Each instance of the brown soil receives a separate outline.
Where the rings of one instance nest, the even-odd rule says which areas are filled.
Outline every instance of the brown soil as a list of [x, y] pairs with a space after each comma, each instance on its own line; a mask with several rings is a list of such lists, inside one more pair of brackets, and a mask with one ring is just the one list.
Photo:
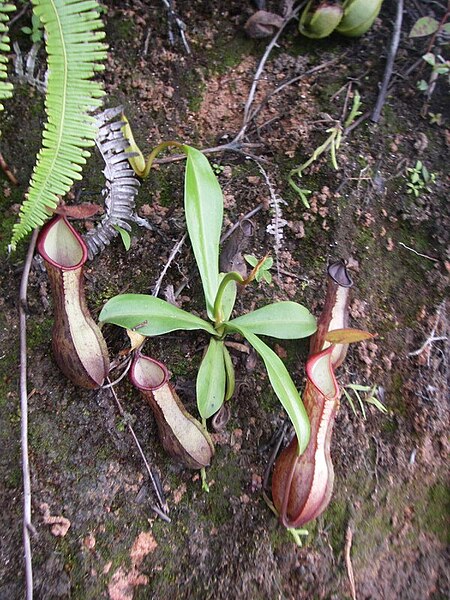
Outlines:
[[[253, 355], [231, 350], [237, 374], [237, 390], [230, 404], [231, 418], [223, 432], [215, 433], [216, 457], [207, 473], [210, 493], [202, 492], [199, 476], [182, 469], [163, 453], [150, 412], [126, 380], [116, 390], [131, 418], [146, 455], [159, 474], [170, 510], [171, 524], [162, 523], [152, 512], [153, 494], [146, 473], [108, 389], [92, 392], [76, 389], [59, 373], [51, 354], [52, 303], [42, 267], [35, 261], [29, 282], [29, 405], [34, 535], [32, 539], [36, 598], [112, 599], [336, 599], [352, 598], [345, 559], [346, 533], [352, 531], [351, 555], [358, 599], [442, 599], [450, 597], [448, 570], [448, 357], [449, 189], [445, 158], [450, 142], [448, 84], [440, 77], [425, 117], [420, 116], [425, 102], [415, 83], [430, 74], [424, 65], [397, 81], [377, 126], [366, 120], [346, 137], [338, 153], [339, 172], [334, 170], [326, 154], [306, 172], [301, 182], [313, 192], [308, 210], [287, 184], [288, 170], [305, 161], [326, 138], [327, 116], [341, 118], [349, 83], [360, 90], [364, 111], [373, 108], [390, 41], [396, 3], [386, 0], [376, 25], [362, 39], [331, 38], [317, 42], [300, 38], [291, 22], [268, 61], [253, 106], [257, 107], [278, 85], [317, 66], [331, 63], [267, 99], [246, 137], [280, 197], [285, 224], [273, 284], [248, 287], [237, 297], [236, 314], [281, 298], [299, 301], [318, 315], [324, 299], [326, 262], [339, 257], [353, 260], [354, 270], [350, 325], [378, 333], [376, 340], [353, 346], [338, 376], [342, 384], [376, 385], [388, 415], [367, 404], [366, 421], [343, 399], [335, 427], [332, 451], [336, 475], [334, 497], [326, 513], [307, 527], [309, 534], [299, 549], [262, 500], [262, 481], [271, 450], [269, 441], [287, 418], [269, 387], [263, 366]], [[242, 26], [253, 11], [251, 3], [196, 0], [176, 6], [185, 22], [192, 55], [186, 55], [179, 39], [170, 47], [162, 2], [108, 2], [106, 20], [110, 52], [105, 78], [108, 106], [123, 104], [141, 147], [149, 150], [162, 140], [177, 139], [203, 149], [230, 141], [240, 129], [249, 87], [268, 40], [246, 39]], [[0, 525], [0, 600], [24, 597], [21, 526], [20, 418], [18, 388], [18, 289], [26, 243], [12, 256], [5, 249], [34, 161], [44, 117], [42, 97], [19, 83], [2, 119], [2, 152], [21, 182], [17, 190], [2, 176], [1, 278], [0, 427], [1, 452]], [[124, 290], [149, 294], [184, 227], [182, 204], [183, 165], [161, 165], [142, 185], [138, 196], [139, 213], [154, 225], [154, 230], [134, 229], [129, 253], [117, 241], [87, 266], [86, 291], [94, 317], [109, 298]], [[264, 208], [253, 217], [253, 236], [223, 244], [228, 261], [236, 260], [236, 248], [258, 256], [275, 251], [276, 241], [266, 230], [272, 219], [269, 190], [257, 163], [241, 154], [213, 154], [225, 196], [225, 230], [261, 202]], [[189, 409], [195, 414], [195, 377], [207, 339], [198, 333], [176, 333], [152, 340], [145, 348], [172, 370], [172, 380]], [[178, 299], [181, 307], [203, 312], [200, 287], [189, 247], [186, 243], [164, 279], [161, 296], [186, 284]], [[426, 49], [428, 39], [410, 41], [407, 35], [421, 11], [441, 9], [407, 0], [396, 72], [405, 74]], [[300, 389], [303, 384], [307, 343], [288, 341], [276, 346]], [[100, 201], [101, 162], [94, 156], [76, 193], [84, 201]], [[437, 180], [417, 198], [407, 194], [407, 171], [420, 159]], [[104, 331], [112, 355], [127, 347], [124, 331], [108, 326]], [[440, 338], [412, 356], [432, 334]], [[432, 123], [431, 114], [441, 113], [441, 124]], [[15, 38], [26, 17], [12, 29]], [[277, 2], [266, 3], [276, 12]]]

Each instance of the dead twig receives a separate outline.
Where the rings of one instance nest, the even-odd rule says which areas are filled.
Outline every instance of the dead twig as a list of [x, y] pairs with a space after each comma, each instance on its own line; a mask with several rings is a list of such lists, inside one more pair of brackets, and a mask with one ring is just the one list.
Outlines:
[[173, 248], [163, 269], [152, 291], [152, 295], [156, 297], [158, 296], [162, 282], [169, 268], [175, 257], [180, 250], [184, 243], [187, 237], [187, 233], [184, 233], [182, 237], [177, 241]]
[[170, 43], [173, 46], [175, 43], [172, 27], [173, 23], [175, 23], [178, 29], [179, 34], [187, 54], [192, 54], [185, 34], [186, 27], [185, 23], [181, 20], [175, 12], [172, 7], [172, 0], [162, 0], [167, 12], [168, 22], [168, 35]]
[[430, 334], [420, 348], [416, 350], [409, 353], [408, 354], [409, 357], [418, 356], [422, 354], [422, 353], [428, 346], [437, 341], [443, 341], [447, 340], [447, 336], [436, 336], [435, 334], [441, 318], [441, 313], [445, 305], [445, 299], [439, 306], [436, 313], [436, 317], [434, 325]]
[[382, 83], [374, 110], [372, 114], [371, 119], [374, 123], [378, 123], [380, 118], [381, 114], [386, 98], [393, 69], [395, 59], [399, 45], [403, 14], [403, 0], [397, 0], [397, 8], [396, 19], [390, 48], [386, 64]]
[[2, 154], [0, 152], [0, 168], [2, 169], [6, 176], [12, 184], [16, 186], [20, 184], [19, 183], [17, 179], [10, 169]]
[[345, 549], [344, 551], [346, 568], [349, 581], [350, 585], [352, 600], [357, 600], [355, 584], [354, 575], [351, 559], [351, 555], [350, 555], [352, 543], [353, 534], [349, 525], [346, 530], [345, 543]]
[[26, 326], [27, 294], [29, 275], [34, 254], [39, 229], [35, 229], [31, 238], [25, 262], [21, 280], [19, 298], [19, 320], [20, 342], [20, 398], [21, 420], [21, 441], [23, 484], [23, 537], [25, 569], [26, 600], [33, 600], [33, 585], [32, 556], [30, 534], [34, 529], [31, 520], [31, 484], [28, 445], [28, 404], [27, 381], [27, 343]]
[[241, 129], [238, 133], [233, 141], [238, 142], [244, 137], [251, 119], [250, 118], [250, 111], [254, 100], [257, 87], [269, 56], [285, 28], [292, 19], [296, 18], [300, 11], [306, 3], [306, 0], [305, 0], [287, 15], [283, 23], [268, 45], [260, 61], [254, 76], [251, 88], [245, 105], [244, 112], [243, 123]]
[[[144, 464], [160, 506], [160, 508], [152, 504], [151, 509], [166, 522], [170, 522], [170, 518], [168, 516], [168, 507], [166, 502], [161, 493], [160, 486], [158, 486], [155, 474], [153, 472], [140, 443], [132, 426], [126, 419], [125, 421], [126, 425], [131, 435]], [[110, 389], [119, 411], [122, 418], [125, 418], [125, 412], [113, 386]], [[112, 384], [109, 378], [107, 378], [108, 384]]]
[[398, 246], [399, 245], [410, 251], [419, 256], [427, 259], [438, 264], [439, 260], [419, 252], [403, 243], [404, 242], [398, 242]]

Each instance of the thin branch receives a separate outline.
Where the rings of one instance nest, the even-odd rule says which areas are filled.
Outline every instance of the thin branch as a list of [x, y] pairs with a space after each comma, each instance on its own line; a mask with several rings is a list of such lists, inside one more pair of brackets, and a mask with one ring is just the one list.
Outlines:
[[240, 225], [243, 221], [249, 219], [256, 214], [264, 207], [262, 203], [257, 206], [244, 215], [232, 226], [223, 234], [220, 240], [220, 243], [223, 243]]
[[33, 600], [33, 583], [32, 560], [30, 533], [34, 529], [31, 520], [31, 484], [28, 445], [28, 403], [27, 380], [27, 347], [26, 324], [27, 292], [29, 275], [34, 254], [38, 232], [37, 227], [33, 233], [30, 242], [21, 279], [19, 298], [20, 358], [20, 398], [21, 420], [21, 439], [23, 486], [23, 539], [24, 549], [25, 571], [26, 599]]
[[254, 99], [257, 87], [269, 56], [285, 28], [292, 19], [295, 18], [306, 3], [306, 0], [289, 13], [286, 17], [283, 23], [268, 45], [261, 59], [256, 71], [245, 106], [244, 111], [243, 126], [233, 141], [238, 141], [242, 139], [246, 132], [250, 121], [250, 112]]
[[152, 291], [152, 295], [156, 297], [158, 296], [162, 282], [169, 268], [175, 257], [180, 250], [184, 243], [187, 237], [187, 233], [184, 233], [183, 235], [177, 242], [174, 246], [162, 271]]
[[259, 105], [255, 108], [253, 112], [249, 115], [248, 122], [253, 121], [255, 118], [273, 96], [279, 93], [287, 87], [296, 83], [302, 79], [307, 76], [315, 73], [344, 59], [348, 52], [346, 52], [338, 58], [326, 62], [311, 68], [303, 73], [292, 78], [286, 81], [265, 96]]
[[436, 331], [440, 321], [441, 312], [445, 305], [445, 301], [446, 300], [442, 301], [437, 310], [436, 317], [434, 325], [430, 334], [423, 344], [418, 350], [408, 353], [408, 356], [417, 356], [421, 354], [427, 347], [429, 345], [436, 341], [442, 341], [447, 339], [447, 336], [435, 336]]
[[419, 256], [427, 259], [438, 264], [439, 260], [422, 253], [420, 253], [414, 249], [408, 246], [402, 242], [398, 242], [398, 246], [399, 245], [410, 251]]
[[352, 600], [356, 600], [356, 592], [354, 574], [352, 565], [350, 551], [351, 553], [352, 540], [353, 534], [349, 525], [346, 530], [345, 543], [345, 549], [344, 551], [346, 568], [349, 581], [350, 585]]
[[0, 152], [0, 168], [2, 169], [6, 176], [12, 184], [16, 186], [20, 184], [19, 183], [17, 179], [13, 173], [12, 172], [2, 154]]
[[[151, 509], [166, 522], [170, 522], [170, 518], [167, 516], [168, 512], [167, 504], [162, 496], [154, 474], [145, 455], [141, 445], [131, 424], [126, 420], [126, 425], [132, 437], [144, 464], [148, 474], [159, 503], [160, 505], [160, 509], [151, 504]], [[125, 412], [113, 386], [110, 389], [119, 411], [120, 415], [125, 419]], [[109, 378], [107, 378], [108, 384], [112, 383]]]
[[373, 122], [378, 123], [380, 118], [383, 107], [385, 102], [388, 89], [393, 70], [394, 63], [399, 44], [403, 15], [403, 0], [397, 0], [397, 9], [396, 18], [390, 49], [386, 64], [382, 83], [374, 110], [372, 114], [371, 119]]

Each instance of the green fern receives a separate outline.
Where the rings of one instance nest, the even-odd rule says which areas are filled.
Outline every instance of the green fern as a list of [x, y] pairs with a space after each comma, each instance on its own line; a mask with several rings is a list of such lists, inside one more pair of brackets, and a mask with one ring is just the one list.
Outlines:
[[12, 95], [13, 86], [10, 82], [6, 81], [7, 77], [7, 67], [8, 57], [7, 55], [10, 51], [10, 40], [8, 34], [9, 13], [15, 10], [15, 5], [7, 3], [3, 0], [0, 0], [0, 112], [4, 107], [1, 101], [10, 98]]
[[101, 105], [101, 99], [104, 94], [100, 83], [90, 80], [96, 71], [104, 70], [104, 65], [99, 62], [106, 58], [106, 45], [100, 41], [104, 38], [103, 24], [99, 16], [99, 5], [96, 0], [33, 0], [34, 12], [44, 25], [48, 58], [48, 80], [45, 107], [48, 117], [43, 134], [43, 147], [38, 154], [27, 196], [20, 210], [20, 221], [13, 228], [11, 247], [15, 248], [18, 241], [33, 229], [46, 221], [59, 202], [59, 197], [69, 191], [74, 181], [81, 179], [82, 166], [90, 154], [86, 149], [94, 144], [98, 128], [94, 118], [87, 114]]

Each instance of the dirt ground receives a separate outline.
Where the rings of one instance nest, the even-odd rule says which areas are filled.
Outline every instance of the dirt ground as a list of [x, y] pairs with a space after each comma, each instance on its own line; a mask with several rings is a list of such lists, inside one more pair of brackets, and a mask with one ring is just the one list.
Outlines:
[[[363, 112], [373, 110], [390, 43], [396, 2], [386, 0], [374, 27], [359, 40], [334, 36], [318, 42], [299, 37], [294, 21], [286, 28], [264, 69], [252, 107], [262, 107], [247, 129], [244, 152], [211, 154], [225, 197], [224, 232], [257, 206], [251, 236], [233, 235], [223, 244], [223, 264], [234, 265], [244, 251], [259, 257], [268, 251], [279, 261], [272, 283], [249, 286], [238, 297], [235, 314], [274, 300], [294, 299], [318, 315], [324, 299], [326, 263], [340, 257], [352, 261], [354, 281], [350, 314], [352, 326], [378, 333], [374, 341], [354, 345], [338, 375], [341, 384], [376, 385], [387, 414], [366, 403], [367, 419], [342, 399], [331, 448], [336, 475], [333, 499], [326, 513], [310, 525], [302, 547], [297, 547], [264, 502], [261, 486], [275, 436], [287, 418], [269, 386], [262, 363], [251, 354], [232, 350], [238, 383], [225, 428], [213, 434], [217, 453], [207, 475], [211, 492], [203, 493], [199, 476], [181, 468], [162, 452], [151, 412], [126, 380], [115, 387], [151, 464], [159, 474], [170, 511], [170, 523], [163, 522], [150, 510], [154, 497], [146, 472], [109, 390], [87, 391], [74, 388], [59, 372], [51, 353], [52, 302], [45, 272], [36, 261], [30, 275], [28, 329], [30, 447], [35, 535], [32, 539], [36, 599], [100, 599], [343, 599], [352, 597], [346, 557], [351, 557], [358, 600], [440, 600], [450, 596], [448, 565], [448, 363], [450, 238], [448, 159], [450, 139], [449, 87], [441, 76], [427, 107], [415, 83], [429, 76], [429, 67], [420, 59], [430, 39], [407, 39], [416, 18], [433, 10], [438, 19], [445, 13], [439, 4], [406, 0], [400, 46], [395, 63], [395, 82], [377, 126], [366, 119], [345, 138], [338, 153], [338, 172], [325, 154], [306, 171], [301, 184], [313, 191], [308, 210], [287, 183], [289, 170], [305, 161], [326, 138], [327, 116], [341, 120], [348, 92], [360, 91]], [[107, 106], [123, 105], [141, 147], [149, 152], [159, 141], [176, 139], [204, 149], [231, 141], [242, 126], [244, 108], [258, 63], [270, 39], [249, 39], [243, 27], [255, 5], [231, 0], [176, 2], [192, 51], [188, 56], [174, 27], [175, 45], [171, 45], [162, 1], [106, 2], [105, 24], [110, 48], [105, 78]], [[0, 462], [0, 600], [24, 597], [21, 523], [22, 499], [18, 378], [18, 288], [27, 243], [9, 256], [6, 248], [39, 146], [44, 113], [42, 96], [27, 85], [18, 83], [2, 117], [2, 152], [20, 182], [15, 188], [0, 174], [1, 197]], [[137, 212], [152, 224], [151, 230], [134, 227], [129, 252], [117, 240], [86, 267], [86, 294], [94, 317], [109, 298], [123, 291], [150, 293], [175, 244], [184, 233], [182, 163], [162, 164], [140, 187]], [[195, 414], [195, 376], [207, 339], [199, 333], [189, 332], [151, 339], [145, 350], [169, 366], [175, 386], [189, 409]], [[200, 288], [189, 245], [185, 244], [168, 270], [159, 295], [177, 294], [180, 307], [202, 311]], [[101, 202], [102, 160], [93, 155], [82, 183], [75, 187], [72, 201]], [[300, 390], [303, 385], [306, 341], [279, 342], [274, 348], [283, 358]], [[407, 193], [408, 171], [420, 159], [437, 179], [417, 197]], [[275, 191], [285, 223], [278, 241], [266, 230], [274, 218], [265, 173]], [[109, 326], [104, 329], [112, 357], [128, 345], [123, 330]], [[26, 50], [28, 39], [19, 29], [28, 23], [26, 13], [10, 32]], [[283, 83], [308, 72], [274, 95], [270, 93]], [[268, 8], [278, 12], [282, 3], [266, 2]]]

